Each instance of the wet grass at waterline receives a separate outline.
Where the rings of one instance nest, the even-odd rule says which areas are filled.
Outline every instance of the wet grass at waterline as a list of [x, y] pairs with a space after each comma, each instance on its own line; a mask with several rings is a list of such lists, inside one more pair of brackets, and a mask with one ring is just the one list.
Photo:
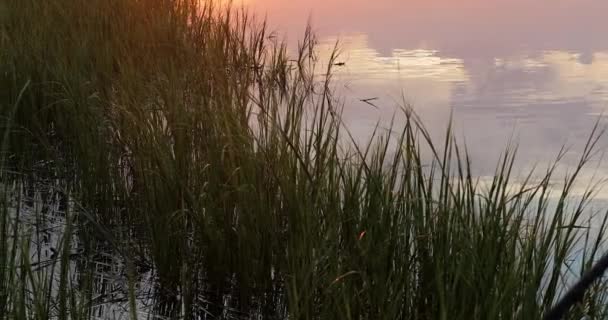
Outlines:
[[[332, 61], [320, 63], [314, 50], [315, 36], [308, 30], [297, 52], [290, 52], [260, 23], [244, 12], [186, 0], [71, 0], [63, 1], [7, 0], [0, 3], [0, 101], [2, 128], [2, 205], [0, 231], [0, 314], [12, 319], [85, 318], [117, 316], [95, 313], [101, 301], [111, 304], [90, 266], [111, 255], [110, 263], [120, 263], [125, 317], [137, 318], [142, 305], [150, 306], [149, 312], [171, 318], [362, 319], [538, 319], [564, 291], [564, 284], [589, 268], [604, 246], [605, 214], [593, 219], [584, 210], [596, 190], [592, 187], [581, 197], [570, 197], [578, 172], [594, 155], [594, 147], [603, 134], [602, 128], [592, 129], [578, 166], [569, 176], [554, 177], [556, 166], [514, 185], [515, 149], [507, 149], [490, 183], [482, 184], [472, 175], [470, 160], [447, 129], [445, 141], [433, 142], [408, 108], [403, 109], [404, 118], [389, 131], [378, 129], [367, 145], [354, 145], [340, 118], [342, 107], [331, 91]], [[28, 199], [48, 199], [31, 203], [50, 204], [47, 194], [59, 194], [61, 228], [55, 228], [44, 269], [31, 258], [39, 249], [37, 237], [43, 228], [42, 210], [21, 210]], [[572, 319], [605, 317], [606, 283], [598, 282], [568, 315]], [[558, 177], [565, 181], [558, 191], [551, 183]], [[152, 288], [144, 299], [138, 293], [144, 285]], [[42, 186], [53, 185], [49, 193]]]

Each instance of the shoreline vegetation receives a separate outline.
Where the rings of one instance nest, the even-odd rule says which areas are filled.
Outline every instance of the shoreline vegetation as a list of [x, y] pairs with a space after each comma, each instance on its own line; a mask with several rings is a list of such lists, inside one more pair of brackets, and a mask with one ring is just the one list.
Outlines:
[[[491, 182], [483, 187], [472, 174], [470, 159], [447, 127], [444, 141], [434, 142], [408, 105], [402, 106], [403, 123], [391, 124], [392, 130], [377, 129], [366, 145], [357, 144], [341, 121], [342, 107], [332, 91], [332, 71], [337, 55], [322, 63], [316, 58], [314, 33], [307, 29], [297, 51], [290, 54], [265, 25], [242, 10], [191, 0], [5, 0], [0, 3], [0, 124], [2, 135], [0, 173], [0, 319], [10, 319], [346, 319], [540, 319], [575, 279], [588, 270], [606, 245], [607, 212], [589, 215], [586, 209], [598, 187], [592, 184], [582, 196], [570, 196], [579, 171], [595, 156], [595, 146], [605, 131], [600, 127], [590, 128], [590, 137], [573, 172], [555, 178], [555, 168], [565, 153], [558, 151], [555, 163], [542, 173], [534, 172], [513, 188], [514, 147], [507, 147]], [[606, 282], [596, 282], [570, 311], [566, 319], [606, 319]], [[559, 190], [553, 189], [553, 179], [564, 181]]]

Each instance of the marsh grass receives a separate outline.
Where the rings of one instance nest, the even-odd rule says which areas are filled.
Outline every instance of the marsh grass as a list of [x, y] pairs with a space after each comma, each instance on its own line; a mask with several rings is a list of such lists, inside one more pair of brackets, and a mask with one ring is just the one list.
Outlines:
[[[73, 231], [72, 217], [67, 211], [56, 217], [57, 208], [51, 208], [54, 203], [40, 185], [35, 192], [35, 196], [30, 199], [24, 185], [16, 176], [9, 180], [6, 174], [2, 174], [3, 179], [0, 218], [0, 238], [2, 244], [0, 248], [0, 314], [7, 319], [88, 319], [88, 297], [85, 293], [90, 292], [88, 274], [85, 270], [79, 269], [77, 273], [72, 263]], [[65, 220], [65, 223], [57, 224], [56, 219]]]
[[[403, 120], [387, 130], [377, 129], [367, 144], [356, 144], [341, 120], [342, 106], [333, 94], [331, 78], [335, 55], [323, 63], [316, 55], [314, 34], [308, 29], [297, 51], [288, 56], [286, 47], [246, 12], [196, 1], [176, 0], [69, 0], [63, 1], [5, 0], [1, 6], [0, 61], [1, 105], [4, 133], [2, 172], [36, 173], [38, 178], [59, 180], [80, 208], [66, 214], [65, 235], [75, 232], [87, 255], [94, 256], [97, 241], [113, 247], [113, 253], [126, 261], [130, 317], [137, 318], [136, 277], [150, 267], [155, 275], [154, 314], [176, 318], [355, 319], [539, 319], [563, 292], [569, 280], [588, 269], [603, 248], [606, 217], [594, 226], [584, 210], [597, 189], [591, 188], [575, 203], [570, 195], [578, 174], [594, 155], [594, 146], [603, 136], [602, 128], [590, 128], [590, 137], [573, 172], [565, 177], [553, 177], [562, 153], [544, 174], [533, 173], [521, 183], [512, 177], [516, 148], [507, 148], [491, 182], [483, 187], [471, 172], [471, 161], [447, 128], [444, 140], [436, 144], [409, 108], [403, 108]], [[0, 311], [12, 318], [90, 318], [94, 289], [71, 285], [69, 263], [70, 237], [64, 237], [56, 267], [60, 277], [35, 274], [28, 258], [31, 238], [17, 237], [23, 227], [8, 199], [19, 194], [19, 181], [3, 173], [2, 247]], [[568, 317], [605, 318], [605, 283], [599, 281]], [[553, 188], [554, 179], [564, 178], [561, 190]]]

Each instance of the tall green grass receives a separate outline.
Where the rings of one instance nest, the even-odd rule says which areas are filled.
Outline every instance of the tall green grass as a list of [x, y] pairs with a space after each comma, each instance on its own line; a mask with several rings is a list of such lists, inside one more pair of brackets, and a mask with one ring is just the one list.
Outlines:
[[[314, 34], [308, 29], [296, 52], [290, 52], [259, 22], [242, 10], [188, 0], [70, 0], [60, 1], [5, 0], [1, 6], [0, 61], [0, 110], [6, 132], [3, 169], [60, 181], [83, 207], [71, 213], [79, 242], [106, 241], [128, 265], [131, 318], [136, 316], [135, 279], [146, 268], [154, 269], [154, 313], [174, 318], [357, 319], [539, 319], [560, 296], [570, 280], [590, 267], [603, 247], [606, 220], [594, 227], [584, 209], [597, 189], [591, 187], [578, 201], [570, 196], [578, 173], [591, 158], [604, 130], [590, 127], [590, 138], [575, 169], [557, 191], [553, 186], [555, 165], [542, 174], [533, 173], [522, 183], [514, 179], [515, 148], [507, 149], [490, 184], [481, 184], [472, 173], [470, 159], [447, 128], [444, 141], [434, 142], [409, 108], [402, 109], [404, 120], [385, 131], [379, 127], [366, 145], [355, 144], [341, 120], [342, 106], [333, 95], [331, 78], [334, 56], [322, 63], [317, 57]], [[19, 269], [30, 261], [15, 262], [16, 242], [10, 236], [19, 231], [6, 204], [2, 214], [2, 289], [35, 286]], [[59, 318], [90, 317], [92, 290], [70, 289], [66, 261], [60, 279], [46, 286], [46, 291], [58, 288]], [[606, 317], [605, 282], [598, 283], [568, 316]], [[14, 318], [27, 318], [29, 313], [48, 315], [48, 296], [32, 295], [28, 303], [0, 304]], [[15, 189], [5, 188], [5, 198], [19, 193]], [[5, 290], [12, 301], [23, 296]], [[94, 256], [96, 246], [90, 245], [87, 253]], [[67, 310], [77, 304], [82, 312]], [[62, 255], [69, 256], [67, 243]]]

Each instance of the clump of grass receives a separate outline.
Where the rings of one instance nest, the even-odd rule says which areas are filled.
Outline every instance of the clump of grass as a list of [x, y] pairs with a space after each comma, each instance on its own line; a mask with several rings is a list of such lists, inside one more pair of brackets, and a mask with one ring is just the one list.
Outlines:
[[[561, 294], [572, 271], [585, 272], [603, 247], [606, 219], [593, 231], [584, 210], [596, 189], [590, 188], [578, 202], [571, 203], [572, 187], [581, 168], [590, 160], [603, 131], [595, 127], [577, 165], [560, 190], [553, 189], [555, 165], [539, 176], [532, 175], [513, 189], [514, 149], [507, 149], [489, 185], [483, 187], [472, 174], [469, 157], [455, 141], [449, 128], [441, 146], [432, 141], [410, 109], [403, 108], [404, 120], [385, 132], [379, 128], [366, 145], [354, 144], [341, 121], [342, 108], [331, 90], [333, 54], [320, 74], [313, 33], [308, 30], [297, 51], [290, 56], [282, 43], [271, 41], [266, 27], [242, 11], [187, 0], [72, 0], [62, 1], [7, 0], [3, 6], [0, 42], [0, 81], [7, 90], [0, 95], [1, 115], [11, 127], [5, 154], [11, 154], [10, 168], [26, 171], [42, 160], [53, 160], [45, 166], [71, 187], [71, 194], [84, 205], [81, 221], [96, 225], [100, 236], [117, 247], [135, 274], [138, 260], [152, 267], [156, 276], [155, 311], [173, 317], [195, 318], [199, 316], [290, 319], [528, 319], [541, 317]], [[585, 315], [600, 318], [605, 316], [605, 283], [598, 283], [571, 313], [573, 319]], [[68, 306], [67, 273], [62, 268], [60, 305]], [[9, 259], [3, 264], [8, 275], [15, 274], [16, 263]], [[27, 279], [13, 277], [9, 283], [24, 286]], [[11, 246], [4, 246], [0, 255], [13, 256]], [[8, 224], [3, 224], [2, 238], [11, 234]], [[46, 306], [46, 300], [35, 295], [33, 301]], [[575, 259], [581, 267], [572, 270], [570, 259]], [[132, 294], [131, 311], [135, 318], [135, 299]], [[37, 307], [23, 303], [20, 310]], [[129, 229], [125, 238], [119, 225]]]
[[[22, 181], [22, 177], [10, 175], [3, 171], [0, 204], [0, 319], [89, 319], [91, 303], [89, 294], [91, 290], [90, 272], [85, 269], [76, 269], [73, 261], [74, 233], [73, 215], [68, 212], [60, 216], [56, 209], [57, 203], [52, 200], [52, 195], [39, 184], [34, 191], [27, 190], [28, 184]], [[65, 223], [52, 222], [58, 219]], [[34, 198], [28, 195], [33, 192]]]

